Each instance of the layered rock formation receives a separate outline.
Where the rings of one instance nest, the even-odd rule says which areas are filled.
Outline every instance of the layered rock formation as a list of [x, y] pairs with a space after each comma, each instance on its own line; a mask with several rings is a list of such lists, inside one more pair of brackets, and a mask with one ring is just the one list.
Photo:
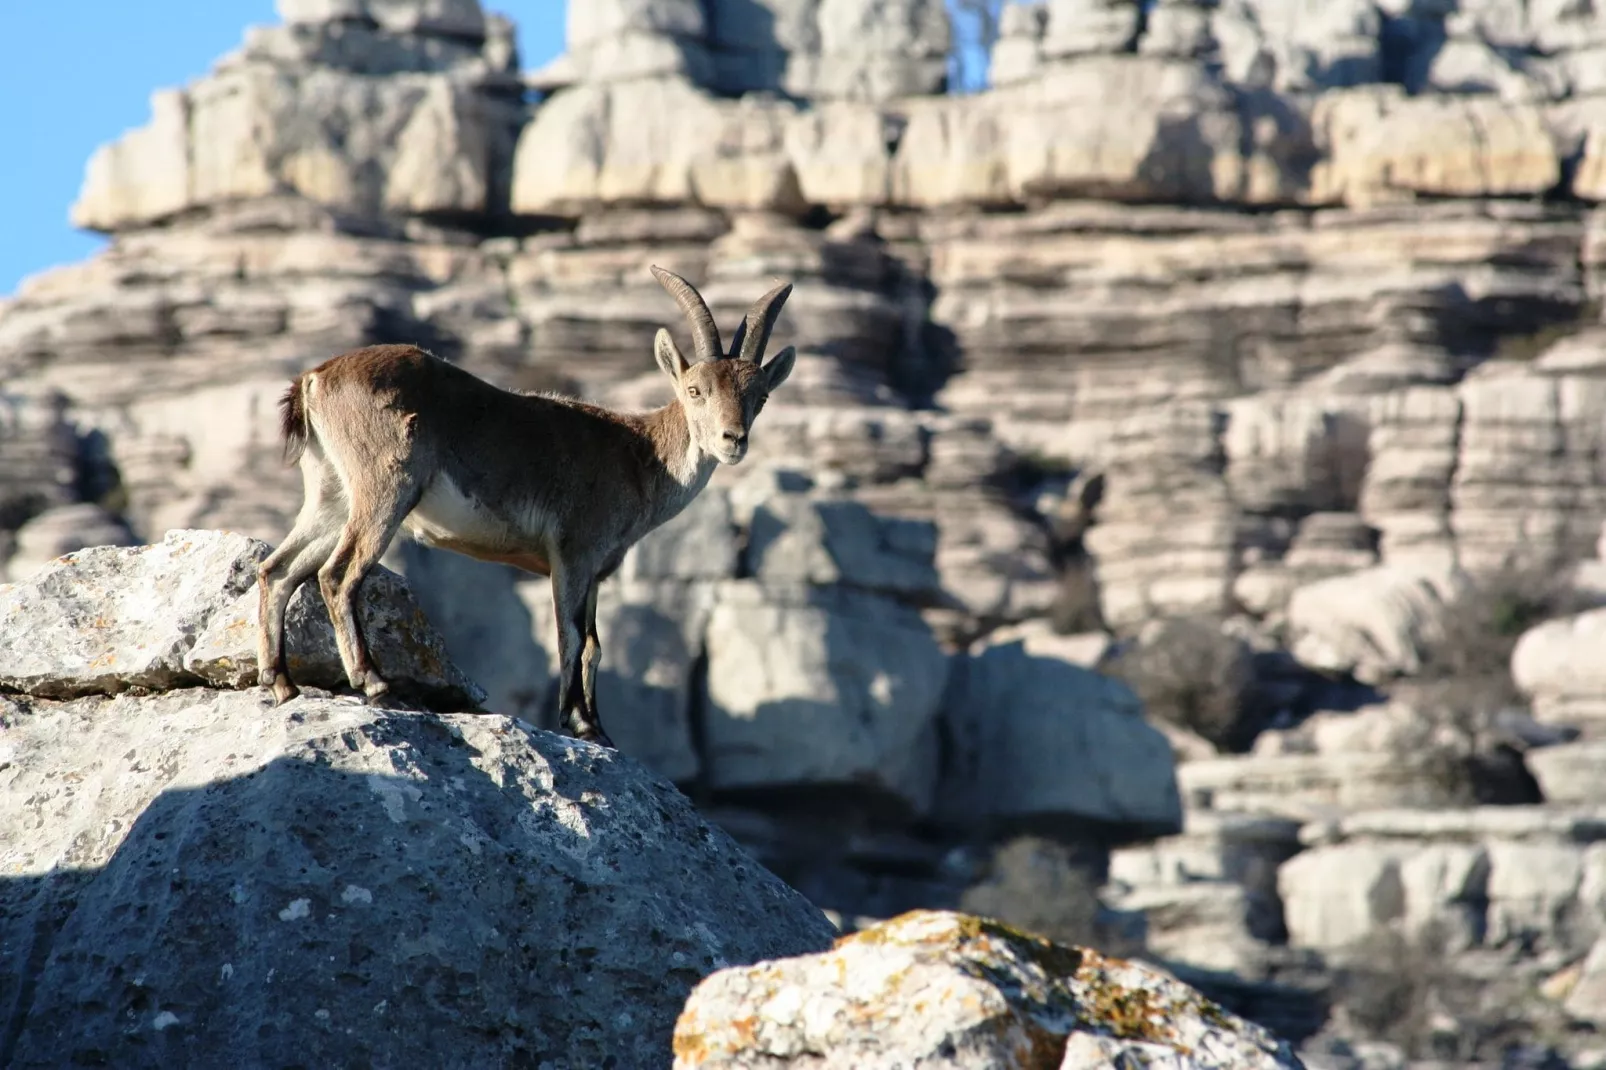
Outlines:
[[[1507, 640], [1534, 623], [1524, 585], [1598, 603], [1606, 377], [1606, 20], [1590, 4], [1375, 4], [1046, 2], [1006, 4], [986, 93], [941, 95], [950, 31], [939, 4], [917, 0], [590, 0], [572, 5], [566, 56], [521, 76], [509, 27], [470, 1], [281, 2], [283, 25], [256, 32], [201, 81], [157, 95], [151, 121], [91, 162], [75, 218], [113, 235], [105, 255], [30, 280], [0, 314], [0, 551], [12, 578], [36, 574], [54, 552], [201, 525], [277, 541], [298, 504], [298, 480], [278, 463], [274, 404], [288, 374], [357, 343], [414, 340], [509, 387], [565, 389], [632, 406], [668, 397], [647, 355], [653, 329], [685, 330], [645, 267], [658, 262], [696, 281], [724, 324], [779, 275], [796, 283], [774, 342], [799, 346], [798, 369], [755, 427], [751, 458], [639, 549], [604, 593], [602, 709], [623, 749], [689, 789], [757, 854], [821, 905], [868, 916], [957, 904], [980, 854], [1025, 829], [1113, 853], [1104, 898], [1150, 950], [1245, 1012], [1322, 1026], [1320, 963], [1349, 970], [1347, 940], [1421, 936], [1406, 920], [1457, 914], [1468, 971], [1509, 956], [1524, 985], [1545, 969], [1593, 992], [1600, 890], [1591, 874], [1602, 720], [1596, 613], [1542, 625], [1519, 644], [1509, 696], [1498, 643], [1465, 698], [1443, 697], [1444, 654], [1477, 597]], [[491, 708], [539, 723], [550, 716], [551, 621], [545, 582], [400, 544], [389, 557]], [[1146, 712], [1098, 670], [1204, 629], [1229, 640], [1232, 723], [1203, 726], [1207, 680], [1161, 681]], [[1538, 836], [1544, 890], [1506, 893], [1507, 819]], [[1532, 898], [1568, 922], [1504, 926]], [[1460, 860], [1419, 878], [1405, 862], [1442, 848]], [[1347, 1019], [1336, 1012], [1320, 1042], [1336, 1060]], [[1345, 894], [1319, 892], [1329, 866], [1353, 877]], [[1480, 1059], [1500, 1044], [1466, 1026]], [[1505, 819], [1480, 802], [1531, 806]]]

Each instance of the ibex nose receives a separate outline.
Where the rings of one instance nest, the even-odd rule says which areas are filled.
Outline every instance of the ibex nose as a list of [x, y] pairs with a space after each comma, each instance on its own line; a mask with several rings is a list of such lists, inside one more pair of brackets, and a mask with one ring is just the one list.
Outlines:
[[740, 431], [733, 429], [725, 429], [722, 434], [723, 440], [728, 444], [734, 446], [739, 446], [744, 445], [747, 439], [747, 435], [745, 431]]

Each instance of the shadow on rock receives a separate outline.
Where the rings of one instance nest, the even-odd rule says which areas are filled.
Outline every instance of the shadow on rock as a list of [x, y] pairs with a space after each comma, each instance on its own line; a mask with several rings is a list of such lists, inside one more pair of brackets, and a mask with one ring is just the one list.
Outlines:
[[[667, 1064], [671, 1029], [686, 995], [700, 978], [727, 965], [824, 948], [833, 932], [821, 914], [697, 817], [683, 796], [627, 759], [492, 717], [436, 717], [346, 708], [253, 771], [155, 795], [102, 867], [70, 868], [0, 882], [0, 1063], [14, 1067], [107, 1066], [646, 1066]], [[116, 830], [86, 823], [65, 860], [87, 839], [116, 837]], [[338, 703], [300, 699], [303, 718]]]

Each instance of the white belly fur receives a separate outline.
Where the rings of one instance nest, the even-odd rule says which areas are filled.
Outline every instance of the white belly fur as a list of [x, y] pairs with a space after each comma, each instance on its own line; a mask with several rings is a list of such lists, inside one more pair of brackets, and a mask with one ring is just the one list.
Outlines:
[[502, 516], [462, 492], [445, 474], [436, 477], [404, 522], [404, 526], [416, 540], [426, 545], [434, 545], [443, 540], [469, 543], [491, 550], [519, 549], [519, 543], [529, 544], [529, 535], [542, 536], [536, 546], [543, 544], [545, 532], [520, 532]]

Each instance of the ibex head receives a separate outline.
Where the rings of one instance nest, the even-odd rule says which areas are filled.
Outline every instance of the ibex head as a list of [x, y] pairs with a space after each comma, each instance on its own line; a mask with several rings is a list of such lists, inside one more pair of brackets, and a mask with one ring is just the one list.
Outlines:
[[790, 284], [780, 285], [759, 298], [735, 331], [728, 354], [722, 348], [719, 330], [702, 297], [690, 283], [673, 273], [653, 265], [653, 275], [675, 299], [691, 324], [696, 361], [687, 361], [666, 328], [658, 331], [655, 340], [655, 356], [659, 365], [675, 384], [676, 395], [686, 414], [693, 441], [703, 451], [725, 464], [738, 464], [746, 455], [750, 427], [769, 395], [789, 376], [795, 361], [795, 349], [789, 345], [766, 364], [761, 363], [771, 331], [792, 288]]

